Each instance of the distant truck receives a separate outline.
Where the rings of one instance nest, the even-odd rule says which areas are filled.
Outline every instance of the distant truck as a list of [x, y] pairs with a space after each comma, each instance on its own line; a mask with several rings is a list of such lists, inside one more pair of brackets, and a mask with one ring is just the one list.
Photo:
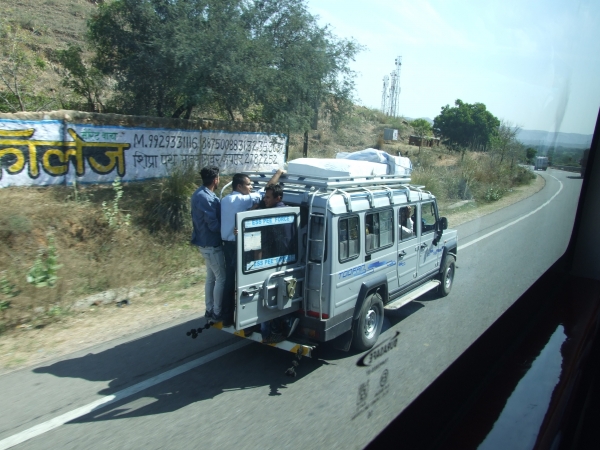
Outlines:
[[549, 161], [547, 157], [539, 156], [537, 158], [536, 156], [534, 170], [547, 170], [549, 163]]

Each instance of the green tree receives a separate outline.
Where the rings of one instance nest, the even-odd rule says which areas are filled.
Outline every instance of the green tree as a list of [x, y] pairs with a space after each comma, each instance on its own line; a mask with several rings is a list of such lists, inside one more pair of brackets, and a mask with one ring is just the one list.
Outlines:
[[117, 0], [100, 5], [97, 13], [90, 21], [90, 40], [96, 51], [94, 66], [116, 80], [119, 103], [124, 112], [189, 118], [194, 109], [202, 111], [217, 110], [233, 119], [238, 116], [274, 123], [283, 129], [306, 130], [316, 126], [320, 115], [330, 115], [334, 123], [348, 111], [351, 105], [354, 74], [349, 68], [349, 62], [361, 48], [353, 41], [339, 40], [326, 28], [318, 25], [315, 17], [308, 13], [304, 1], [292, 0]]
[[526, 148], [526, 159], [529, 164], [533, 164], [535, 157], [537, 153], [537, 150], [531, 147], [527, 147], [529, 148]]
[[[96, 55], [93, 61], [94, 67], [116, 80], [117, 99], [122, 112], [163, 116], [173, 114], [181, 105], [185, 106], [190, 99], [184, 98], [185, 94], [184, 74], [189, 72], [191, 68], [183, 50], [189, 42], [189, 38], [177, 43], [176, 23], [180, 20], [181, 28], [187, 28], [189, 24], [183, 19], [182, 2], [174, 2], [146, 0], [117, 0], [99, 6], [97, 13], [89, 21], [89, 36]], [[204, 92], [199, 85], [197, 96]], [[203, 47], [204, 42], [200, 42], [198, 46]]]
[[443, 107], [440, 114], [434, 120], [433, 130], [435, 134], [443, 138], [446, 144], [455, 149], [464, 148], [469, 148], [472, 150], [486, 150], [500, 125], [500, 121], [488, 111], [483, 103], [479, 103], [469, 104], [457, 99], [453, 108], [448, 105]]
[[83, 51], [80, 46], [70, 45], [67, 49], [57, 51], [57, 58], [65, 70], [63, 74], [63, 85], [85, 99], [87, 103], [89, 111], [96, 112], [103, 109], [102, 97], [107, 85], [105, 76], [97, 69], [85, 63], [82, 58]]
[[420, 153], [423, 139], [431, 135], [432, 129], [431, 125], [427, 120], [423, 119], [414, 119], [411, 123], [415, 135], [420, 138], [419, 145], [419, 155]]
[[308, 13], [304, 1], [288, 0], [255, 1], [252, 16], [257, 18], [252, 27], [252, 34], [261, 37], [260, 47], [269, 53], [267, 75], [256, 87], [259, 94], [257, 99], [263, 106], [263, 120], [296, 130], [317, 129], [320, 115], [330, 117], [334, 127], [340, 124], [341, 120], [352, 108], [352, 94], [354, 87], [354, 74], [349, 67], [349, 63], [361, 48], [355, 41], [337, 39], [327, 27], [319, 27], [315, 17]]

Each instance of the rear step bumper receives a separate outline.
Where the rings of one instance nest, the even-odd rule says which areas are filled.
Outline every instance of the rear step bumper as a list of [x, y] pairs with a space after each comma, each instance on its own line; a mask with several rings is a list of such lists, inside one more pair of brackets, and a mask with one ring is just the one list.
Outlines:
[[[297, 343], [289, 340], [284, 340], [282, 342], [262, 345], [266, 345], [284, 350], [303, 356], [311, 357], [313, 351], [316, 347], [316, 345], [309, 345]], [[262, 344], [262, 336], [260, 332], [253, 332], [250, 336], [245, 336], [244, 330], [236, 330], [234, 326], [224, 327], [222, 322], [220, 322], [211, 324], [212, 327], [226, 332], [242, 338], [248, 339]]]

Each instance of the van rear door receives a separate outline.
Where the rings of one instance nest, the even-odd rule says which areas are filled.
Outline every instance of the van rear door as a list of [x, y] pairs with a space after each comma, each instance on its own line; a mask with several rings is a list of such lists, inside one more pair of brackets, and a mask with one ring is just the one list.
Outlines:
[[241, 329], [285, 315], [300, 308], [302, 300], [302, 285], [304, 274], [304, 267], [299, 260], [299, 237], [300, 209], [296, 207], [278, 207], [245, 212], [236, 214], [236, 226], [238, 230], [237, 241], [236, 304], [236, 329]]

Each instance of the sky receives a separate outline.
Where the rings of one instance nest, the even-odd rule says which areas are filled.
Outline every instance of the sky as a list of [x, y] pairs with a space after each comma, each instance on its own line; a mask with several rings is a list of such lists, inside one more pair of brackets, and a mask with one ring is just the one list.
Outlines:
[[497, 117], [525, 129], [587, 134], [593, 134], [600, 104], [600, 0], [429, 0], [307, 0], [308, 10], [318, 16], [320, 25], [329, 25], [337, 37], [355, 40], [367, 48], [357, 55], [352, 67], [356, 73], [356, 97], [360, 105], [381, 109], [383, 78], [394, 70], [394, 59], [401, 56], [399, 115], [412, 118], [426, 117], [433, 119], [445, 105], [453, 106], [456, 98], [468, 103], [484, 103], [489, 111]]

